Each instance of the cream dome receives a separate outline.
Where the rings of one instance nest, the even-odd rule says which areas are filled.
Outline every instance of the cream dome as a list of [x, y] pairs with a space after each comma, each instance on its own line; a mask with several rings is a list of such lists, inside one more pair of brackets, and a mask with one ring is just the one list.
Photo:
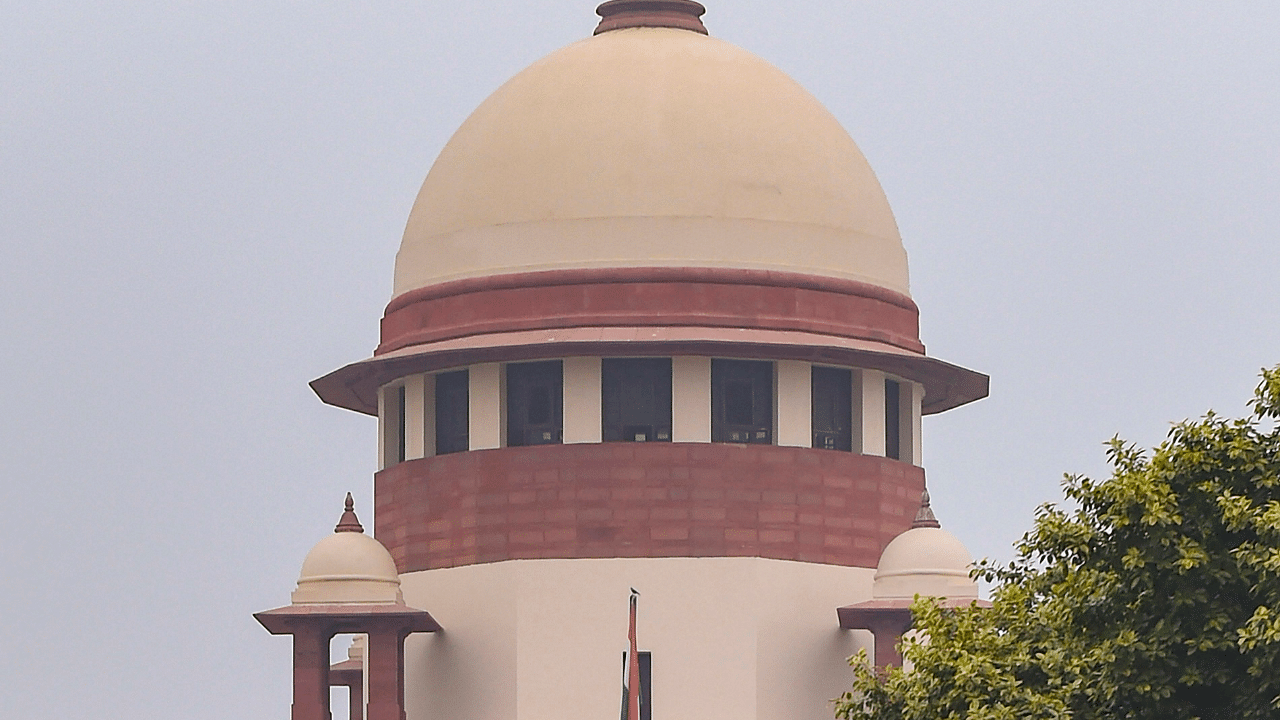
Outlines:
[[414, 204], [396, 262], [394, 294], [453, 279], [538, 270], [592, 267], [679, 266], [772, 269], [859, 280], [907, 294], [907, 259], [891, 209], [866, 159], [840, 124], [812, 95], [771, 64], [733, 45], [685, 29], [631, 28], [606, 32], [557, 51], [515, 76], [485, 101], [460, 128], [438, 157]]
[[[292, 604], [374, 604], [402, 602], [398, 572], [394, 561], [387, 549], [377, 540], [362, 533], [348, 503], [348, 509], [336, 532], [326, 537], [314, 546], [303, 562], [296, 589], [292, 594]], [[349, 514], [352, 522], [346, 522]]]
[[916, 595], [952, 598], [978, 598], [978, 587], [969, 575], [973, 562], [972, 556], [961, 542], [952, 534], [938, 527], [914, 527], [893, 539], [882, 553], [874, 579], [873, 598], [911, 598]]

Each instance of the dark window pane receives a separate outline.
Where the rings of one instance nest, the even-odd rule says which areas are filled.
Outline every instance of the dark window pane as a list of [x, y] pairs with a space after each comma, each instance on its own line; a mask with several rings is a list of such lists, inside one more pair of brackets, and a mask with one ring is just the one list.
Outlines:
[[652, 673], [651, 652], [641, 650], [638, 654], [641, 690], [639, 700], [640, 720], [652, 720], [651, 707], [652, 692], [651, 681]]
[[886, 457], [901, 460], [900, 440], [901, 436], [900, 399], [900, 384], [893, 380], [885, 380], [885, 437]]
[[725, 407], [725, 421], [730, 424], [737, 425], [751, 425], [754, 419], [753, 406], [753, 389], [750, 382], [740, 381], [728, 381], [724, 383]]
[[712, 441], [768, 444], [772, 443], [773, 407], [773, 362], [757, 361], [712, 359]]
[[[652, 656], [650, 651], [638, 651], [638, 660], [640, 680], [639, 705], [640, 720], [652, 720], [651, 710], [652, 692], [651, 682], [652, 674]], [[629, 652], [624, 650], [622, 654], [623, 681], [624, 687], [627, 680], [627, 661]], [[622, 707], [625, 714], [627, 698], [625, 693], [622, 697]]]
[[547, 424], [551, 418], [551, 401], [549, 388], [543, 385], [528, 388], [528, 394], [529, 398], [527, 406], [528, 417], [527, 422], [534, 425]]
[[436, 405], [435, 409], [436, 447], [436, 454], [446, 454], [465, 451], [469, 448], [469, 378], [467, 369], [437, 375], [435, 389]]
[[394, 462], [403, 463], [407, 455], [406, 418], [406, 388], [402, 385], [396, 390], [396, 438], [397, 442]]
[[813, 447], [818, 448], [848, 451], [852, 450], [852, 375], [850, 370], [834, 368], [812, 367], [812, 417]]
[[641, 358], [637, 359], [604, 359], [602, 365], [602, 439], [607, 442], [671, 442], [671, 360], [664, 358]]
[[561, 443], [562, 433], [563, 389], [563, 373], [561, 360], [543, 362], [512, 364], [507, 366], [507, 442], [509, 446], [518, 446]]

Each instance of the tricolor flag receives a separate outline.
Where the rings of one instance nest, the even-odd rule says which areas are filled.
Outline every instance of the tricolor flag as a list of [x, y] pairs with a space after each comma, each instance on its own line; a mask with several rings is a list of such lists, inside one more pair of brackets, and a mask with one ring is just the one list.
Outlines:
[[630, 598], [629, 627], [628, 633], [629, 645], [629, 651], [625, 659], [624, 667], [621, 720], [640, 720], [640, 670], [636, 628], [638, 592], [632, 587]]

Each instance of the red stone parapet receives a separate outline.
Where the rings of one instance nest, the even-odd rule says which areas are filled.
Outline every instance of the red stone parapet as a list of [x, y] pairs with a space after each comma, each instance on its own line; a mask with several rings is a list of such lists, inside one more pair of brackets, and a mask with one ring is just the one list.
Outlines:
[[481, 334], [581, 327], [686, 326], [808, 332], [877, 342], [922, 355], [925, 349], [919, 338], [919, 309], [907, 295], [857, 281], [775, 271], [719, 268], [607, 268], [533, 272], [451, 281], [404, 293], [390, 301], [381, 324], [381, 340], [376, 356], [416, 345]]
[[749, 556], [874, 568], [885, 545], [910, 525], [924, 485], [923, 469], [887, 458], [805, 448], [681, 443], [610, 443], [575, 445], [555, 445], [468, 452], [409, 461], [381, 471], [375, 477], [376, 537], [389, 549], [401, 573], [514, 559], [615, 557], [708, 557]]

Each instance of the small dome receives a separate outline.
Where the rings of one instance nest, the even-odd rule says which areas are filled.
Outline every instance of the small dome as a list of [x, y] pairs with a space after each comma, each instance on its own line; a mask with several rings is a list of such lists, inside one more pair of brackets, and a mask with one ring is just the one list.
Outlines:
[[518, 272], [600, 267], [718, 267], [778, 270], [857, 280], [908, 294], [907, 258], [892, 211], [868, 162], [840, 123], [808, 91], [771, 64], [736, 46], [686, 29], [627, 26], [572, 44], [531, 65], [497, 90], [466, 120], [439, 155], [415, 201], [396, 261], [394, 295], [450, 280]]
[[924, 492], [922, 499], [922, 505], [913, 527], [892, 540], [882, 553], [874, 579], [873, 598], [911, 598], [916, 595], [951, 598], [978, 598], [977, 583], [969, 577], [974, 562], [972, 556], [958, 538], [940, 527], [930, 507], [928, 493]]
[[293, 604], [373, 604], [402, 602], [399, 577], [395, 563], [387, 549], [377, 540], [364, 534], [351, 508], [352, 500], [348, 494], [346, 511], [336, 531], [316, 544], [305, 558], [292, 599]]

